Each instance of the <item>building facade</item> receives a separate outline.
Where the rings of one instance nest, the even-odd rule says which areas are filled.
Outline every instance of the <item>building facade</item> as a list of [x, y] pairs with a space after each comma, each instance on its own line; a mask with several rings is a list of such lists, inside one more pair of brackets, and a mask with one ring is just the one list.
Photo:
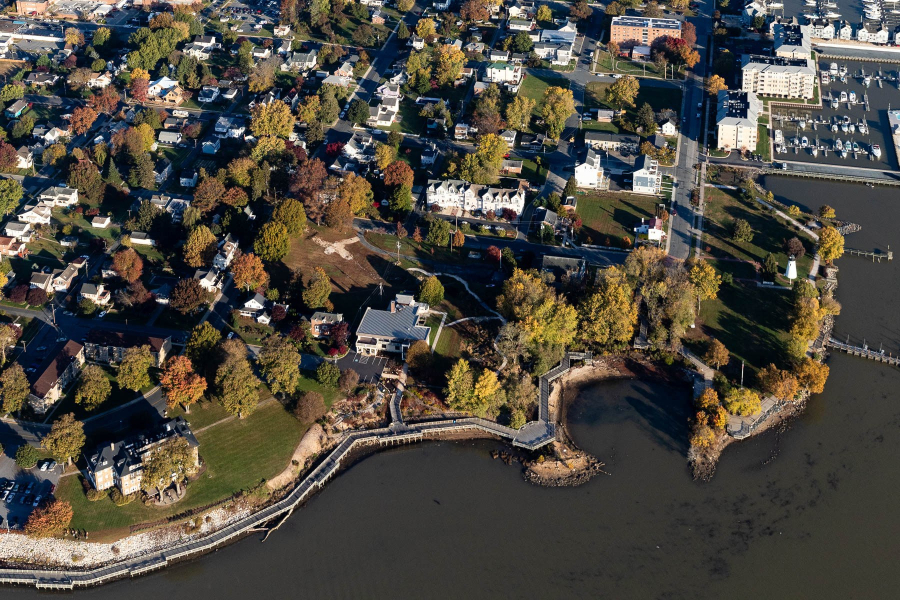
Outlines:
[[436, 205], [442, 209], [456, 209], [468, 211], [480, 210], [484, 213], [491, 211], [499, 213], [506, 209], [512, 210], [518, 214], [522, 213], [525, 203], [525, 182], [520, 183], [519, 188], [500, 188], [489, 186], [471, 184], [461, 180], [430, 180], [426, 189], [426, 203], [428, 207]]
[[745, 55], [742, 60], [742, 91], [751, 92], [757, 95], [784, 98], [794, 98], [813, 99], [816, 81], [816, 70], [814, 61], [809, 58], [790, 58], [774, 56]]
[[663, 37], [681, 38], [681, 22], [674, 19], [665, 19], [625, 16], [619, 16], [612, 19], [610, 33], [610, 40], [619, 44], [651, 46], [656, 39]]
[[756, 150], [758, 135], [758, 115], [760, 111], [761, 105], [754, 93], [734, 90], [723, 90], [718, 93], [717, 118], [716, 122], [717, 132], [717, 147], [722, 150], [737, 150], [753, 152]]

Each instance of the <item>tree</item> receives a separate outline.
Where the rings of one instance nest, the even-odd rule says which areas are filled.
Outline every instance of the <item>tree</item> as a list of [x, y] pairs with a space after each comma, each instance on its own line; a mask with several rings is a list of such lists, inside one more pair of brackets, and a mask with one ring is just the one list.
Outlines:
[[471, 401], [474, 390], [474, 379], [468, 361], [464, 359], [459, 359], [452, 367], [447, 377], [447, 386], [444, 390], [446, 400], [451, 409], [456, 410], [467, 410], [471, 405]]
[[156, 366], [156, 361], [152, 354], [148, 345], [137, 347], [127, 348], [117, 374], [117, 381], [120, 388], [129, 389], [136, 392], [151, 385], [150, 368]]
[[25, 87], [19, 82], [13, 82], [5, 85], [0, 91], [0, 101], [7, 102], [23, 98], [25, 91]]
[[274, 136], [286, 139], [292, 134], [294, 126], [294, 119], [289, 105], [283, 102], [270, 102], [266, 104], [256, 104], [251, 113], [251, 129], [255, 137]]
[[143, 262], [139, 254], [133, 248], [126, 248], [116, 252], [113, 256], [113, 261], [112, 266], [114, 271], [125, 280], [132, 283], [141, 277], [143, 266]]
[[536, 17], [537, 21], [544, 22], [553, 22], [553, 17], [552, 12], [549, 6], [545, 4], [541, 4], [537, 10]]
[[426, 238], [426, 242], [434, 246], [446, 246], [449, 244], [451, 227], [449, 222], [443, 219], [435, 218], [430, 222]]
[[0, 179], [0, 215], [4, 215], [8, 214], [18, 207], [18, 205], [23, 196], [24, 192], [22, 186], [16, 179]]
[[[696, 29], [692, 22], [685, 20], [682, 24], [681, 36], [687, 43], [689, 47], [695, 47], [697, 39]], [[673, 2], [673, 7], [677, 10], [684, 10], [677, 8]], [[685, 9], [687, 7], [687, 3], [682, 3]], [[681, 0], [676, 0], [677, 2]]]
[[247, 290], [265, 287], [269, 281], [269, 276], [260, 258], [251, 252], [239, 256], [232, 261], [230, 268], [236, 286]]
[[322, 385], [329, 388], [337, 388], [341, 373], [339, 368], [331, 362], [325, 361], [320, 364], [316, 371], [316, 377], [318, 382]]
[[567, 198], [576, 194], [577, 190], [577, 181], [574, 176], [570, 176], [565, 185], [563, 192], [563, 196]]
[[387, 186], [407, 186], [412, 189], [414, 181], [414, 172], [406, 161], [396, 160], [388, 165], [384, 172], [384, 184]]
[[201, 180], [195, 189], [194, 194], [194, 199], [192, 206], [198, 209], [205, 214], [213, 210], [220, 202], [226, 191], [224, 184], [215, 177], [207, 176]]
[[803, 358], [796, 370], [796, 376], [800, 385], [809, 389], [810, 393], [818, 394], [824, 392], [824, 387], [829, 375], [829, 367], [808, 357]]
[[249, 202], [248, 194], [241, 188], [236, 187], [228, 189], [221, 201], [225, 204], [237, 208], [245, 207]]
[[516, 96], [511, 103], [507, 104], [506, 109], [506, 119], [509, 127], [519, 131], [527, 129], [530, 123], [532, 113], [536, 104], [536, 100], [523, 96]]
[[279, 59], [276, 57], [272, 57], [256, 64], [250, 71], [248, 87], [251, 92], [263, 92], [272, 88], [275, 83], [276, 70], [279, 66]]
[[76, 135], [80, 135], [86, 133], [97, 119], [97, 113], [93, 108], [85, 106], [87, 107], [78, 107], [73, 110], [71, 120], [71, 129]]
[[273, 213], [272, 220], [283, 225], [290, 237], [301, 235], [305, 232], [307, 225], [306, 213], [302, 203], [293, 198], [285, 198], [275, 209]]
[[436, 35], [435, 23], [433, 19], [427, 18], [421, 18], [416, 25], [416, 34], [427, 41]]
[[344, 178], [338, 188], [338, 199], [346, 203], [353, 215], [362, 214], [372, 203], [374, 196], [371, 185], [364, 177], [349, 173]]
[[305, 305], [310, 309], [325, 307], [329, 302], [328, 298], [331, 292], [332, 288], [331, 280], [324, 269], [317, 266], [314, 270], [314, 275], [302, 293], [302, 298]]
[[14, 139], [18, 140], [31, 135], [34, 128], [34, 119], [29, 115], [22, 115], [12, 128], [11, 134]]
[[[186, 413], [190, 413], [190, 406], [201, 399], [207, 388], [207, 381], [194, 371], [192, 362], [187, 356], [177, 355], [170, 358], [166, 363], [165, 368], [160, 378], [160, 383], [166, 394], [167, 406], [171, 409], [179, 405], [183, 407]], [[204, 325], [209, 324], [204, 321]]]
[[406, 353], [406, 361], [411, 369], [415, 371], [424, 373], [427, 368], [431, 366], [432, 362], [432, 353], [427, 341], [423, 340], [418, 340], [410, 346]]
[[221, 340], [221, 333], [207, 321], [204, 322], [194, 327], [185, 349], [185, 354], [198, 369], [202, 373], [211, 363], [215, 348]]
[[37, 449], [27, 443], [20, 446], [16, 451], [15, 460], [18, 467], [25, 469], [30, 469], [36, 466], [37, 463], [41, 456]]
[[698, 297], [698, 306], [700, 300], [708, 300], [716, 298], [721, 284], [721, 277], [707, 261], [700, 261], [691, 269], [689, 277], [691, 282], [694, 286]]
[[39, 538], [55, 536], [64, 531], [70, 524], [74, 514], [70, 503], [57, 499], [53, 499], [35, 509], [28, 517], [23, 530], [28, 535]]
[[407, 213], [412, 210], [412, 195], [410, 186], [402, 185], [395, 188], [391, 193], [389, 204], [390, 209], [395, 213]]
[[719, 369], [723, 365], [727, 365], [729, 361], [730, 355], [727, 349], [723, 343], [716, 339], [713, 339], [709, 344], [706, 352], [704, 356], [704, 361], [708, 364], [712, 365], [715, 369]]
[[593, 14], [593, 10], [585, 0], [578, 0], [570, 6], [570, 15], [578, 19], [583, 20], [587, 19]]
[[216, 237], [208, 227], [204, 225], [200, 225], [191, 230], [184, 245], [183, 250], [185, 261], [187, 265], [194, 268], [198, 268], [211, 263], [217, 252], [217, 241]]
[[642, 128], [645, 135], [652, 135], [657, 132], [656, 113], [650, 105], [649, 103], [644, 103], [638, 111], [636, 121]]
[[723, 405], [728, 412], [735, 415], [746, 416], [757, 414], [760, 410], [761, 401], [759, 395], [755, 392], [747, 388], [732, 388], [726, 395], [723, 401]]
[[490, 369], [484, 369], [475, 382], [472, 394], [472, 411], [478, 416], [485, 416], [494, 406], [497, 400], [501, 387], [495, 372]]
[[228, 412], [242, 419], [255, 409], [259, 400], [257, 391], [260, 384], [259, 380], [254, 374], [246, 355], [247, 351], [246, 347], [241, 341], [233, 339], [225, 342], [223, 346], [224, 359], [217, 369], [215, 377], [215, 384], [219, 401]]
[[357, 387], [359, 383], [359, 375], [354, 369], [347, 369], [342, 372], [338, 382], [338, 386], [343, 392], [348, 394], [354, 391]]
[[[546, 89], [542, 102], [541, 115], [547, 125], [547, 135], [554, 139], [558, 139], [564, 129], [566, 120], [577, 111], [575, 111], [573, 94], [571, 90], [555, 86], [551, 86]], [[619, 79], [614, 85], [623, 80]]]
[[819, 214], [820, 218], [825, 219], [836, 219], [836, 214], [835, 209], [828, 205], [822, 205], [819, 209]]
[[632, 338], [638, 317], [638, 308], [633, 298], [633, 292], [622, 269], [614, 267], [604, 272], [599, 280], [596, 291], [585, 299], [578, 308], [580, 338], [589, 344], [596, 344], [602, 347], [625, 344]]
[[799, 260], [805, 254], [806, 250], [803, 242], [796, 236], [785, 241], [784, 246], [784, 250], [787, 255]]
[[753, 231], [748, 221], [741, 218], [739, 218], [734, 221], [732, 228], [732, 239], [737, 242], [748, 243], [752, 241], [753, 237]]
[[271, 221], [263, 225], [254, 242], [253, 248], [255, 253], [261, 258], [266, 261], [272, 262], [279, 261], [287, 255], [290, 247], [290, 242], [287, 229], [284, 225], [279, 222]]
[[275, 335], [266, 339], [259, 353], [257, 360], [261, 373], [274, 393], [282, 392], [290, 394], [295, 391], [300, 380], [299, 365], [301, 361], [301, 357], [295, 346], [285, 336]]
[[707, 78], [706, 83], [706, 91], [712, 96], [716, 96], [719, 91], [727, 90], [728, 88], [724, 79], [720, 76], [714, 74]]
[[41, 306], [47, 302], [48, 298], [47, 292], [39, 288], [32, 288], [28, 290], [26, 297], [26, 301], [28, 305], [34, 307]]
[[335, 229], [339, 231], [344, 231], [351, 224], [353, 217], [353, 213], [348, 202], [341, 198], [336, 198], [328, 203], [325, 220], [328, 227]]
[[799, 390], [799, 386], [796, 377], [787, 371], [779, 369], [773, 364], [770, 364], [758, 372], [757, 377], [761, 388], [764, 392], [773, 396], [783, 402], [793, 401]]
[[396, 150], [390, 145], [379, 142], [377, 142], [375, 149], [375, 162], [379, 169], [384, 170], [392, 163], [395, 161], [396, 155]]
[[3, 412], [8, 413], [19, 412], [27, 399], [30, 392], [30, 385], [22, 367], [18, 362], [14, 362], [9, 367], [5, 369], [0, 377], [0, 394], [2, 394], [3, 406]]
[[366, 123], [370, 116], [368, 104], [360, 99], [355, 99], [351, 103], [347, 115], [347, 119], [353, 123], [358, 125], [362, 125]]
[[437, 276], [432, 275], [426, 279], [421, 283], [418, 295], [418, 300], [432, 306], [436, 306], [442, 302], [444, 298], [444, 288]]
[[495, 263], [499, 266], [502, 259], [502, 251], [496, 246], [492, 245], [487, 248], [486, 253], [486, 257], [491, 264]]
[[75, 396], [75, 400], [77, 404], [83, 404], [86, 410], [90, 412], [94, 410], [107, 400], [111, 392], [111, 386], [110, 382], [102, 368], [96, 365], [87, 365], [82, 370]]
[[464, 246], [465, 242], [465, 236], [461, 230], [457, 229], [454, 233], [452, 241], [452, 247], [456, 248]]
[[434, 72], [438, 85], [443, 86], [449, 85], [459, 78], [466, 60], [465, 54], [460, 49], [453, 45], [447, 44], [443, 44], [437, 48], [434, 54]]
[[183, 314], [188, 314], [194, 311], [209, 300], [209, 295], [200, 284], [199, 280], [191, 278], [178, 281], [171, 294], [169, 305], [176, 310]]
[[85, 436], [82, 423], [76, 420], [73, 413], [69, 413], [55, 420], [49, 432], [43, 439], [41, 443], [42, 448], [47, 451], [59, 462], [71, 462], [73, 458], [79, 455], [85, 442]]
[[66, 183], [71, 187], [78, 189], [80, 198], [81, 196], [89, 203], [95, 205], [101, 204], [104, 196], [106, 185], [99, 171], [95, 165], [89, 161], [85, 160], [80, 160], [69, 167], [69, 176]]
[[95, 48], [99, 46], [103, 46], [110, 38], [111, 33], [110, 29], [104, 27], [100, 27], [95, 31], [94, 36], [92, 40], [92, 44]]
[[468, 22], [483, 21], [487, 21], [490, 16], [485, 0], [468, 0], [461, 6], [459, 14], [461, 19]]
[[64, 34], [65, 38], [65, 42], [74, 46], [80, 46], [84, 45], [85, 41], [84, 35], [79, 29], [74, 27], [71, 27], [66, 29]]
[[401, 21], [397, 30], [397, 37], [401, 40], [405, 40], [409, 39], [410, 35], [409, 29], [404, 21]]
[[352, 34], [352, 39], [355, 43], [365, 47], [372, 46], [375, 42], [375, 31], [370, 25], [363, 23]]
[[773, 253], [770, 252], [766, 254], [764, 259], [763, 272], [768, 281], [773, 281], [777, 275], [779, 270], [778, 261]]
[[844, 252], [844, 237], [833, 226], [829, 226], [822, 229], [819, 239], [819, 254], [822, 259], [831, 262], [841, 257]]
[[175, 482], [176, 488], [180, 490], [181, 482], [196, 473], [199, 467], [196, 457], [196, 449], [191, 447], [186, 438], [179, 436], [165, 440], [154, 449], [148, 458], [143, 461], [143, 470], [141, 474], [141, 486], [145, 491], [154, 489], [163, 490]]
[[295, 408], [295, 414], [299, 420], [305, 423], [313, 423], [324, 417], [327, 413], [327, 409], [322, 394], [314, 391], [308, 391], [301, 395]]
[[611, 105], [619, 109], [627, 107], [634, 107], [636, 98], [640, 88], [639, 82], [634, 76], [626, 75], [616, 80], [607, 89], [605, 93], [605, 99]]

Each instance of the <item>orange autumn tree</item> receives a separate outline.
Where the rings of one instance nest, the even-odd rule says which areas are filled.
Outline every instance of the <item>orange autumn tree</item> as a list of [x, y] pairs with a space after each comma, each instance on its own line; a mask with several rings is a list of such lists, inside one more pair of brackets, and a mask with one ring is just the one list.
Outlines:
[[190, 405], [198, 401], [203, 395], [207, 387], [207, 381], [194, 371], [191, 360], [184, 355], [171, 357], [167, 362], [164, 371], [161, 377], [160, 382], [166, 393], [168, 408], [174, 408], [179, 405], [183, 406], [186, 413], [190, 413]]
[[62, 532], [70, 523], [73, 516], [73, 509], [69, 503], [61, 500], [53, 500], [45, 505], [37, 508], [28, 518], [24, 528], [26, 534], [36, 537], [47, 537], [55, 535]]

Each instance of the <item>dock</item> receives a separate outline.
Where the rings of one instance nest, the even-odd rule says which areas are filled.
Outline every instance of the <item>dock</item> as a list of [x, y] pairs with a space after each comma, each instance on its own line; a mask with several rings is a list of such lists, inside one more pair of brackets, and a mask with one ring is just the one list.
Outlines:
[[892, 252], [889, 248], [886, 252], [881, 252], [880, 250], [868, 251], [851, 248], [845, 248], [844, 251], [845, 255], [857, 256], [867, 258], [871, 258], [874, 262], [876, 261], [880, 263], [882, 259], [890, 261], [894, 258]]
[[845, 342], [842, 342], [831, 336], [826, 342], [824, 346], [844, 352], [853, 356], [856, 356], [895, 366], [900, 366], [900, 356], [894, 356], [890, 353], [885, 354], [884, 350], [874, 350], [868, 347], [865, 342], [860, 346], [855, 346]]

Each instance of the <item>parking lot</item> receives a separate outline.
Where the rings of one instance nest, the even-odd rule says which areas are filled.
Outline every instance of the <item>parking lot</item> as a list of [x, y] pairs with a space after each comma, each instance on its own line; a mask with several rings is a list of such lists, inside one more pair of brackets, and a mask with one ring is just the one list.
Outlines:
[[[51, 469], [42, 471], [41, 466], [49, 463], [49, 459], [39, 461], [37, 466], [29, 470], [20, 469], [12, 458], [4, 454], [0, 458], [0, 500], [0, 527], [14, 528], [22, 526], [36, 506], [46, 500], [55, 489], [62, 471], [62, 466], [58, 465]], [[15, 449], [7, 449], [7, 452], [15, 452]]]
[[[234, 21], [233, 30], [239, 33], [251, 35], [262, 35], [271, 36], [271, 30], [279, 19], [279, 4], [273, 0], [261, 0], [257, 2], [231, 2], [221, 10], [220, 21], [225, 22], [229, 20]], [[270, 31], [263, 31], [264, 26]]]

